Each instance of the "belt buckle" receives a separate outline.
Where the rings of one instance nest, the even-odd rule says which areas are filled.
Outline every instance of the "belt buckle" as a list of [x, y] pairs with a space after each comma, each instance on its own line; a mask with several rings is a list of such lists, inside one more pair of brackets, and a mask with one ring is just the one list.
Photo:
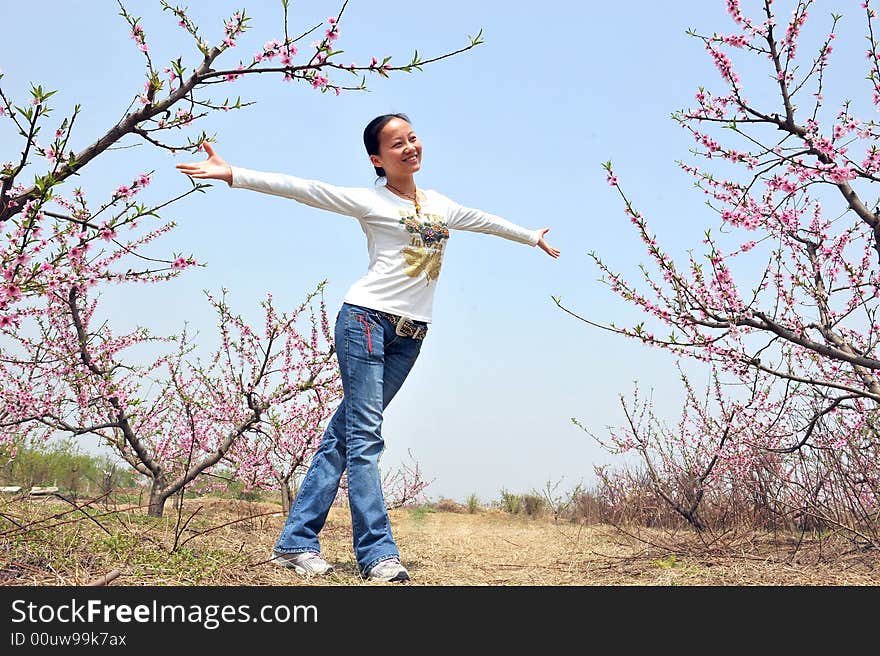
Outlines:
[[396, 325], [396, 329], [395, 331], [397, 335], [405, 337], [413, 334], [405, 332], [407, 325], [411, 324], [410, 320], [403, 316], [401, 316]]

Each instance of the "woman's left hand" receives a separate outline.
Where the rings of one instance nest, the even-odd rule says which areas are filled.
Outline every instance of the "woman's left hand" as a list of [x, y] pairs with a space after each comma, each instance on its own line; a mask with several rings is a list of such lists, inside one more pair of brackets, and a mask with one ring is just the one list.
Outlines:
[[539, 231], [540, 235], [537, 245], [549, 255], [554, 258], [558, 258], [560, 254], [559, 250], [548, 245], [543, 236], [550, 231], [550, 228], [544, 228]]

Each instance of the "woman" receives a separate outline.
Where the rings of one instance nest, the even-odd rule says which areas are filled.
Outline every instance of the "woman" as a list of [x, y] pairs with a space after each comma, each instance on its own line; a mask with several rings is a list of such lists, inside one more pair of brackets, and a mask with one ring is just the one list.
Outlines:
[[354, 550], [360, 572], [369, 580], [401, 582], [410, 579], [392, 536], [377, 463], [384, 446], [381, 432], [383, 412], [401, 386], [417, 357], [432, 318], [433, 295], [450, 229], [484, 232], [539, 247], [555, 259], [560, 253], [543, 240], [549, 228], [531, 231], [482, 211], [466, 208], [431, 190], [417, 189], [413, 176], [421, 167], [422, 146], [405, 114], [386, 114], [373, 119], [364, 129], [364, 145], [378, 176], [386, 183], [372, 188], [343, 188], [286, 175], [258, 172], [229, 165], [205, 142], [206, 162], [176, 165], [179, 170], [194, 178], [224, 180], [228, 185], [291, 198], [305, 204], [357, 218], [367, 237], [370, 263], [367, 273], [348, 290], [336, 320], [334, 336], [344, 395], [325, 432], [273, 551], [274, 561], [307, 577], [330, 573], [333, 568], [321, 557], [318, 535], [325, 522], [343, 473], [347, 469]]

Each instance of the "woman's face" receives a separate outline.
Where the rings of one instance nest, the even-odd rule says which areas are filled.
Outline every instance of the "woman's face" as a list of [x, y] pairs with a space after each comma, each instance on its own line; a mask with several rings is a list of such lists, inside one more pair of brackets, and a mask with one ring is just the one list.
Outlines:
[[393, 179], [412, 175], [419, 170], [422, 154], [422, 145], [409, 122], [399, 118], [392, 118], [383, 128], [379, 136], [379, 154], [370, 156], [371, 163], [375, 166], [384, 168], [387, 177]]

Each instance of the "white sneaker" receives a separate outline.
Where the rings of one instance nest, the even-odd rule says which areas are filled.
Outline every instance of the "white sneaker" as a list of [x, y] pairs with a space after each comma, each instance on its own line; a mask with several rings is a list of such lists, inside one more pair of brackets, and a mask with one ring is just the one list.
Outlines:
[[390, 558], [379, 562], [371, 568], [367, 575], [367, 580], [387, 582], [403, 582], [411, 579], [406, 569], [397, 558]]
[[318, 552], [308, 552], [288, 553], [273, 551], [273, 558], [272, 562], [283, 567], [294, 569], [297, 574], [307, 577], [325, 575], [333, 572], [333, 567], [322, 558]]

